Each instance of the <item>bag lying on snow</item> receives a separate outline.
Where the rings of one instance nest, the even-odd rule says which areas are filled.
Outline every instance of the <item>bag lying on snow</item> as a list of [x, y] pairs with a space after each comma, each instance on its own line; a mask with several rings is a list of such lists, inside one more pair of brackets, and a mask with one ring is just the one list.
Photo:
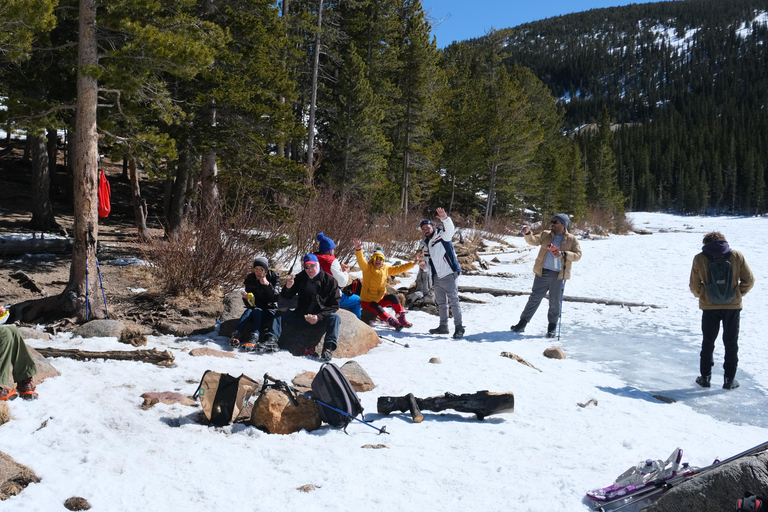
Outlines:
[[237, 377], [208, 370], [204, 374], [193, 398], [199, 397], [205, 416], [212, 425], [223, 426], [234, 422], [247, 400], [251, 397], [258, 387], [258, 383], [245, 375]]
[[358, 396], [344, 373], [333, 363], [325, 363], [320, 368], [311, 385], [312, 390], [316, 398], [325, 404], [318, 403], [318, 409], [321, 419], [332, 426], [345, 429], [355, 416], [360, 414], [364, 423], [363, 409]]

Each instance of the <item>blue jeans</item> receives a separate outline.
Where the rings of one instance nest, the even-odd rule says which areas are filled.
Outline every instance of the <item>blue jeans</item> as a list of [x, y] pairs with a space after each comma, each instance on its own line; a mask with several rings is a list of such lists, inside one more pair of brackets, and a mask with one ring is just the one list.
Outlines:
[[348, 310], [356, 315], [360, 320], [361, 316], [361, 300], [359, 295], [348, 295], [341, 293], [340, 307]]
[[[332, 343], [336, 346], [338, 346], [338, 333], [341, 322], [340, 316], [336, 313], [332, 313], [319, 322], [314, 326], [322, 326], [325, 330], [325, 337], [324, 344]], [[307, 323], [303, 316], [297, 315], [297, 318], [300, 318], [302, 322]]]
[[236, 328], [241, 334], [250, 320], [253, 332], [258, 332], [263, 330], [265, 334], [270, 334], [274, 335], [276, 339], [279, 339], [282, 331], [282, 312], [265, 309], [255, 308], [247, 308], [243, 314]]

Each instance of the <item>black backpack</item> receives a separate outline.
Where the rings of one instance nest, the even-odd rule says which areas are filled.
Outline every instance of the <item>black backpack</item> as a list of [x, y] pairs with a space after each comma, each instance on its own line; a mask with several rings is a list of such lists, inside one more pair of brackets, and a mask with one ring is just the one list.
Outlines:
[[313, 381], [311, 387], [317, 401], [322, 402], [317, 404], [321, 419], [332, 426], [344, 429], [359, 413], [364, 421], [363, 408], [357, 395], [350, 382], [341, 370], [333, 363], [325, 363], [321, 367]]
[[362, 283], [360, 279], [355, 279], [350, 282], [347, 286], [342, 289], [342, 293], [348, 296], [355, 295], [360, 295], [362, 287]]
[[748, 511], [753, 512], [759, 512], [764, 510], [763, 503], [763, 498], [755, 495], [748, 491], [745, 495], [745, 498], [738, 500], [736, 512]]
[[730, 259], [730, 252], [725, 257], [719, 258], [710, 258], [707, 269], [707, 279], [708, 283], [705, 287], [707, 296], [711, 303], [721, 305], [730, 303], [734, 300], [733, 269]]

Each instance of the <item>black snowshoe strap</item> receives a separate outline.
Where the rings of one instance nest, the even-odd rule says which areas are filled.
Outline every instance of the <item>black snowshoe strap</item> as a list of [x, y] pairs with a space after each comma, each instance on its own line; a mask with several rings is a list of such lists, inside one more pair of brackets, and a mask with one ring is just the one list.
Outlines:
[[737, 500], [737, 512], [745, 511], [754, 512], [764, 511], [763, 502], [764, 504], [764, 499], [748, 491], [747, 491], [744, 498]]

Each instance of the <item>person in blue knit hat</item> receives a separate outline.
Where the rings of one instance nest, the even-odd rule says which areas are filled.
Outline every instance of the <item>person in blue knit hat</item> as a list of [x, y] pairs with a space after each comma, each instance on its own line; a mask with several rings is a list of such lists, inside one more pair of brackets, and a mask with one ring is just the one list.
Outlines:
[[[326, 273], [333, 276], [336, 280], [340, 289], [344, 289], [350, 283], [349, 273], [350, 267], [339, 262], [335, 255], [335, 242], [321, 232], [316, 236], [319, 243], [319, 251], [313, 254], [317, 256], [321, 269]], [[360, 296], [356, 294], [341, 293], [340, 307], [348, 310], [353, 313], [359, 318], [361, 317], [361, 303]]]
[[543, 231], [538, 235], [534, 235], [527, 224], [523, 227], [522, 232], [527, 243], [534, 246], [539, 245], [540, 249], [534, 265], [534, 280], [531, 294], [517, 324], [510, 327], [513, 332], [522, 332], [535, 313], [541, 301], [548, 292], [549, 296], [548, 324], [546, 336], [550, 338], [557, 336], [556, 330], [561, 308], [561, 301], [565, 280], [569, 279], [572, 263], [579, 260], [582, 254], [577, 238], [572, 234], [567, 232], [567, 227], [570, 221], [569, 217], [563, 213], [553, 216], [551, 223], [551, 229]]

